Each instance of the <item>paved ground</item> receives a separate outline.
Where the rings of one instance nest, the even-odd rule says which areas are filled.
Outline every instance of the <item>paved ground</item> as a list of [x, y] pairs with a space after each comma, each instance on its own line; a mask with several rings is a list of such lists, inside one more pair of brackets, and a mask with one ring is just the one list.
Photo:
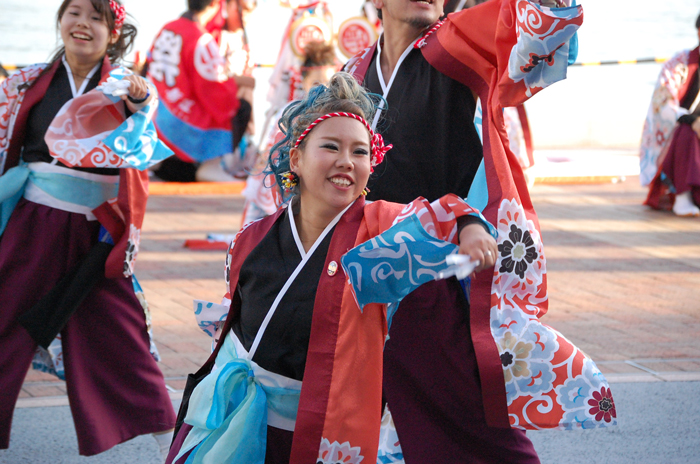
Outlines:
[[[539, 432], [533, 438], [546, 463], [562, 462], [554, 458], [553, 447], [565, 446], [571, 462], [690, 462], [700, 444], [696, 433], [689, 439], [681, 432], [696, 429], [690, 418], [698, 415], [697, 405], [681, 403], [700, 394], [700, 299], [700, 219], [684, 219], [640, 206], [646, 194], [634, 177], [625, 182], [594, 185], [535, 185], [532, 192], [541, 223], [547, 258], [551, 310], [543, 320], [565, 334], [595, 360], [611, 382], [620, 383], [614, 389], [623, 417], [619, 431], [586, 434]], [[239, 196], [151, 196], [136, 272], [152, 308], [155, 337], [163, 359], [161, 367], [176, 401], [186, 375], [196, 369], [206, 358], [211, 340], [196, 328], [190, 302], [195, 298], [218, 301], [223, 293], [223, 252], [193, 252], [181, 247], [185, 239], [204, 238], [207, 233], [231, 233], [239, 227], [242, 201]], [[69, 429], [64, 384], [43, 373], [29, 372], [21, 394], [11, 449], [0, 453], [0, 462], [49, 462], [40, 459], [22, 460], [27, 426], [31, 428], [30, 438], [40, 436], [45, 444], [58, 443], [48, 423], [33, 420], [35, 414], [60, 418], [62, 433]], [[122, 449], [154, 446], [149, 437], [142, 437], [97, 458], [51, 462], [134, 462], [118, 456]], [[633, 438], [638, 436], [653, 437], [666, 433], [665, 445], [651, 446], [652, 440]], [[619, 453], [616, 461], [601, 458], [607, 452]], [[668, 451], [665, 458], [655, 452]], [[34, 409], [55, 406], [51, 410]]]
[[[557, 431], [541, 431], [528, 433], [538, 451], [542, 464], [683, 464], [696, 462], [700, 445], [696, 419], [700, 414], [700, 403], [696, 400], [700, 387], [700, 382], [614, 383], [616, 408], [621, 418], [619, 427], [611, 429], [563, 432]], [[11, 450], [0, 452], [0, 464], [162, 464], [155, 441], [149, 436], [138, 437], [97, 456], [88, 458], [78, 456], [76, 439], [68, 406], [47, 408], [22, 408], [16, 410]], [[440, 463], [445, 464], [469, 464], [465, 463]]]

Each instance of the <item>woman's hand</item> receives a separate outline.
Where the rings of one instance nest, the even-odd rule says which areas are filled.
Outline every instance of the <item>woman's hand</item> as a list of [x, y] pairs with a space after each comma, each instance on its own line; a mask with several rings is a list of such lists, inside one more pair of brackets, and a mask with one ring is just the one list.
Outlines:
[[468, 255], [472, 261], [479, 261], [480, 265], [475, 269], [475, 273], [491, 267], [495, 264], [498, 250], [497, 244], [495, 240], [485, 229], [481, 224], [476, 223], [465, 226], [461, 231], [459, 235], [459, 254]]
[[[152, 101], [153, 95], [149, 95], [149, 87], [147, 81], [141, 77], [136, 75], [130, 75], [123, 78], [124, 81], [130, 81], [129, 94], [121, 97], [126, 103], [127, 107], [134, 113], [138, 111]], [[145, 98], [148, 94], [148, 98], [142, 102], [138, 103], [133, 103], [129, 98], [130, 96], [132, 100], [140, 101]]]

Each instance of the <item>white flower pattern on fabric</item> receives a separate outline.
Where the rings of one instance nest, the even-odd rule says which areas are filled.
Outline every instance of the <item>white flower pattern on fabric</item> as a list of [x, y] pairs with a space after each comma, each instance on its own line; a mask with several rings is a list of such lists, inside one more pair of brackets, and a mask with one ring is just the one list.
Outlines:
[[497, 275], [494, 287], [499, 298], [525, 297], [538, 294], [536, 290], [543, 282], [543, 278], [546, 273], [546, 262], [539, 232], [533, 221], [529, 220], [521, 206], [514, 200], [504, 200], [499, 209], [499, 217], [497, 225], [499, 234], [498, 243], [499, 254], [496, 265]]
[[316, 464], [359, 464], [365, 459], [361, 454], [361, 447], [352, 447], [350, 443], [346, 442], [341, 444], [336, 441], [332, 443], [327, 439], [323, 438], [320, 445], [318, 458]]
[[518, 308], [511, 306], [499, 309], [495, 316], [499, 319], [493, 319], [493, 313], [491, 327], [498, 346], [499, 354], [505, 378], [508, 406], [521, 396], [537, 396], [552, 390], [555, 377], [552, 361], [555, 353], [560, 347], [557, 338], [558, 333], [552, 329], [540, 323], [535, 316], [528, 316]]

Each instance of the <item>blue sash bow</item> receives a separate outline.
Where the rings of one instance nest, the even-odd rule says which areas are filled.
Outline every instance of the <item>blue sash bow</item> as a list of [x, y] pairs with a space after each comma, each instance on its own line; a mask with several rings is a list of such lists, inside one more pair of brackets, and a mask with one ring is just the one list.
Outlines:
[[265, 458], [268, 417], [268, 409], [285, 418], [295, 420], [298, 409], [300, 390], [288, 388], [270, 386], [255, 374], [255, 370], [260, 368], [252, 362], [238, 356], [233, 339], [235, 335], [229, 333], [216, 359], [215, 368], [194, 390], [190, 398], [185, 423], [193, 426], [174, 461], [178, 459], [189, 451], [193, 450], [186, 462], [207, 464], [236, 463], [264, 464]]

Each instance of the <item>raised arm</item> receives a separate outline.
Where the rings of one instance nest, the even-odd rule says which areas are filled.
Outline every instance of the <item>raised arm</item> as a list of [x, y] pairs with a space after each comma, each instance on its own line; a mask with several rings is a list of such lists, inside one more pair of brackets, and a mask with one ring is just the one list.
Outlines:
[[[143, 171], [173, 154], [158, 138], [155, 127], [152, 121], [158, 104], [157, 92], [141, 78], [124, 68], [116, 68], [110, 72], [110, 77], [95, 89], [71, 100], [61, 109], [51, 124], [45, 137], [51, 156], [70, 167], [133, 168]], [[121, 105], [122, 98], [128, 98], [133, 88], [135, 95], [147, 98], [141, 102], [132, 97], [138, 103], [128, 102], [129, 110], [137, 110], [127, 117]]]

